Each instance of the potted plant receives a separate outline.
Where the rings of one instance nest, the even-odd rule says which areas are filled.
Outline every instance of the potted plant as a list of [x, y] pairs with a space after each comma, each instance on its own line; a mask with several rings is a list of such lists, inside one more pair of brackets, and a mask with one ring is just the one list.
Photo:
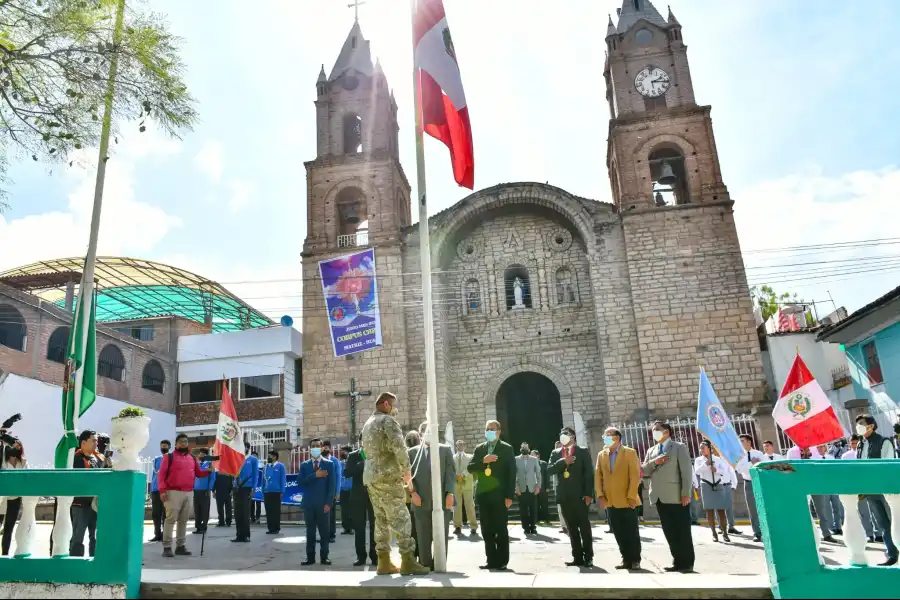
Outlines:
[[138, 460], [139, 453], [148, 443], [150, 436], [149, 428], [150, 419], [142, 408], [130, 406], [121, 410], [118, 416], [111, 419], [112, 423], [111, 427], [110, 444], [117, 452], [117, 459], [114, 464], [114, 470], [141, 470], [141, 466]]

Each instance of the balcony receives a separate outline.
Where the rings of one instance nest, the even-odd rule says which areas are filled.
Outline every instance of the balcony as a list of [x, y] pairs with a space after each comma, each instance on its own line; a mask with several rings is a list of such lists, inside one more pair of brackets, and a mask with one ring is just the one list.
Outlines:
[[369, 240], [369, 234], [368, 230], [360, 230], [355, 233], [349, 234], [342, 234], [337, 236], [337, 248], [349, 248], [364, 247], [368, 246]]

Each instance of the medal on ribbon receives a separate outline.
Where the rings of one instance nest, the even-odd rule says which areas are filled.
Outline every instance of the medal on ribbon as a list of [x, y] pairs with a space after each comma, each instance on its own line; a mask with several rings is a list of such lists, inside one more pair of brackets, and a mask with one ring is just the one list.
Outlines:
[[489, 467], [487, 467], [484, 472], [485, 475], [489, 477], [491, 476], [492, 472], [491, 468]]
[[566, 470], [563, 475], [564, 478], [567, 479], [570, 477], [570, 473]]

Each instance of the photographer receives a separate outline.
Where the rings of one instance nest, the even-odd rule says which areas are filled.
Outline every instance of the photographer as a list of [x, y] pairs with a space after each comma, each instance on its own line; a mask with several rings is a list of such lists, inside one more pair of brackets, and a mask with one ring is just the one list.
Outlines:
[[[5, 428], [0, 433], [0, 441], [3, 445], [0, 449], [0, 469], [26, 469], [27, 465], [22, 444], [18, 439], [7, 434]], [[2, 521], [3, 525], [2, 542], [2, 554], [6, 557], [9, 553], [14, 527], [21, 507], [21, 497], [2, 497], [0, 501], [0, 513], [5, 515]]]
[[[72, 515], [73, 529], [69, 554], [73, 557], [83, 557], [85, 552], [84, 543], [84, 535], [87, 530], [89, 537], [88, 556], [93, 557], [95, 552], [96, 538], [97, 514], [95, 505], [96, 497], [76, 497], [73, 501], [71, 511]], [[97, 433], [92, 430], [86, 430], [81, 432], [78, 439], [80, 447], [74, 454], [73, 463], [73, 469], [98, 469], [103, 468], [104, 458], [97, 453]]]
[[97, 433], [97, 451], [98, 458], [101, 462], [101, 468], [107, 468], [111, 469], [113, 467], [112, 460], [113, 451], [109, 449], [110, 439], [109, 435], [105, 433]]
[[[179, 555], [189, 557], [192, 553], [186, 549], [186, 530], [193, 494], [195, 478], [208, 476], [209, 471], [202, 468], [197, 458], [190, 454], [188, 436], [182, 433], [176, 437], [174, 452], [164, 456], [158, 477], [158, 486], [161, 498], [165, 505], [166, 517], [163, 538], [163, 556], [169, 558]], [[176, 548], [173, 554], [172, 547], [172, 534], [177, 522]]]

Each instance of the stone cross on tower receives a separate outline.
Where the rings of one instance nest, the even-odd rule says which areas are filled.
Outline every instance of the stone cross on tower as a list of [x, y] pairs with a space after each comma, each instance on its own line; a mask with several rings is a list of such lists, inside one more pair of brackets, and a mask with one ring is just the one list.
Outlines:
[[349, 434], [350, 438], [349, 443], [352, 445], [356, 443], [356, 404], [360, 397], [371, 396], [372, 392], [367, 390], [365, 391], [357, 391], [355, 378], [351, 378], [349, 390], [347, 391], [334, 392], [334, 397], [348, 397], [349, 401]]
[[348, 4], [348, 8], [353, 8], [354, 10], [355, 21], [358, 21], [358, 10], [360, 5], [368, 3], [362, 0], [353, 0], [353, 3]]

